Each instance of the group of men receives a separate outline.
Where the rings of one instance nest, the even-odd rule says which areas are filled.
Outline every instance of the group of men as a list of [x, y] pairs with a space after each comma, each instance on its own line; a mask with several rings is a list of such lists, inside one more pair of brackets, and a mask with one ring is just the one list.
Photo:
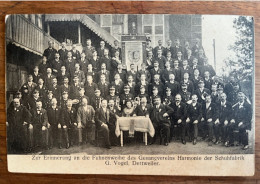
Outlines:
[[180, 140], [184, 145], [188, 139], [195, 145], [199, 136], [208, 141], [209, 146], [223, 142], [226, 146], [243, 145], [243, 149], [248, 149], [248, 139], [247, 130], [251, 130], [252, 107], [245, 95], [240, 90], [240, 86], [233, 76], [230, 76], [230, 81], [225, 84], [217, 77], [214, 69], [208, 62], [199, 39], [197, 39], [194, 46], [190, 47], [189, 42], [185, 42], [184, 47], [180, 46], [180, 40], [176, 39], [173, 47], [171, 39], [167, 41], [167, 46], [163, 47], [160, 39], [157, 46], [152, 48], [148, 39], [146, 48], [147, 58], [142, 64], [138, 72], [134, 63], [130, 64], [130, 69], [126, 70], [121, 58], [121, 51], [118, 40], [112, 49], [105, 48], [105, 41], [100, 41], [100, 48], [96, 49], [91, 45], [91, 40], [87, 38], [86, 45], [81, 54], [74, 44], [69, 52], [66, 48], [66, 43], [62, 43], [60, 51], [55, 49], [51, 40], [48, 47], [44, 52], [42, 62], [38, 65], [34, 66], [32, 74], [28, 75], [28, 80], [15, 95], [13, 102], [9, 106], [7, 111], [8, 139], [8, 145], [11, 152], [27, 151], [31, 152], [33, 148], [40, 146], [45, 149], [50, 149], [55, 146], [68, 148], [76, 144], [89, 143], [95, 145], [103, 145], [107, 148], [118, 145], [118, 139], [115, 135], [116, 119], [121, 116], [145, 116], [151, 119], [155, 130], [155, 136], [148, 139], [150, 144], [156, 143], [157, 138], [160, 137], [160, 144], [167, 146], [173, 140]]

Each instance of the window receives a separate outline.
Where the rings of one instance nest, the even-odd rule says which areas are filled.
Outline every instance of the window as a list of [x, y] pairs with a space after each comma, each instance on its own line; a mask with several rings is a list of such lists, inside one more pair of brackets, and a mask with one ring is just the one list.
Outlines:
[[149, 37], [150, 37], [152, 46], [157, 46], [158, 40], [162, 40], [164, 44], [164, 15], [158, 14], [154, 15], [142, 15], [143, 30], [142, 32]]

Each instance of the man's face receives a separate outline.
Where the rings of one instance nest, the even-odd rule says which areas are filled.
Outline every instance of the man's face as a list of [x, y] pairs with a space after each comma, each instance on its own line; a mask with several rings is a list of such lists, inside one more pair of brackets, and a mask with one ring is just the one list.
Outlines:
[[211, 101], [211, 97], [210, 96], [206, 96], [205, 101], [207, 102], [205, 103], [210, 103]]
[[116, 79], [114, 80], [119, 80], [120, 78], [120, 77], [117, 73], [114, 78]]
[[181, 51], [180, 53], [179, 51], [177, 54], [178, 57], [181, 57], [182, 55]]
[[158, 50], [157, 54], [158, 52], [158, 56], [161, 56], [162, 54], [162, 50]]
[[49, 98], [47, 99], [52, 99], [53, 95], [52, 93], [48, 93], [47, 97]]
[[199, 88], [204, 88], [204, 83], [203, 82], [198, 84]]
[[158, 67], [159, 65], [158, 61], [157, 63], [156, 61], [154, 64], [154, 67]]
[[85, 59], [85, 54], [84, 51], [81, 55], [81, 58]]
[[195, 59], [193, 61], [193, 65], [197, 65], [198, 61], [199, 60]]
[[226, 94], [222, 93], [221, 96], [221, 100], [222, 102], [226, 101]]
[[55, 85], [57, 84], [57, 79], [55, 78], [54, 77], [52, 81], [54, 86]]
[[64, 65], [63, 67], [62, 65], [61, 70], [64, 74], [66, 70], [65, 66]]
[[118, 66], [118, 70], [122, 70], [122, 65], [120, 63]]
[[199, 75], [199, 71], [198, 70], [194, 70], [194, 75], [197, 76]]
[[80, 96], [84, 96], [85, 90], [83, 89], [82, 88], [79, 92]]
[[148, 57], [151, 58], [153, 54], [152, 53], [150, 50], [148, 53]]
[[153, 90], [153, 94], [154, 96], [158, 95], [158, 89], [156, 88], [154, 89]]
[[33, 77], [31, 76], [29, 76], [28, 79], [29, 82], [33, 81]]
[[175, 79], [175, 78], [174, 74], [170, 74], [169, 76], [169, 80], [174, 81]]
[[20, 106], [20, 102], [18, 98], [16, 98], [12, 101], [14, 102], [14, 107], [16, 107], [16, 108]]
[[244, 100], [244, 95], [240, 94], [238, 94], [238, 100], [239, 102], [243, 102]]
[[62, 44], [62, 48], [66, 48], [66, 43], [64, 41]]
[[110, 108], [111, 107], [114, 107], [114, 100], [109, 100], [108, 104]]
[[140, 88], [140, 93], [143, 94], [145, 93], [145, 88]]
[[209, 78], [209, 72], [205, 72], [204, 75], [205, 78]]
[[239, 85], [234, 85], [236, 86], [232, 86], [234, 87], [234, 91], [238, 91], [239, 89]]
[[104, 48], [105, 44], [104, 40], [103, 42], [102, 40], [100, 43], [101, 48]]
[[116, 58], [117, 57], [119, 57], [119, 52], [117, 50], [115, 53]]
[[67, 100], [68, 98], [68, 93], [64, 93], [63, 96], [62, 94], [63, 100]]
[[35, 93], [33, 93], [33, 97], [36, 99], [40, 98], [39, 97], [39, 93], [37, 92]]
[[204, 52], [201, 48], [199, 51], [199, 55], [203, 55], [204, 53]]
[[186, 60], [183, 61], [183, 66], [187, 66], [188, 65], [188, 61]]
[[67, 103], [67, 107], [70, 108], [72, 108], [72, 101], [68, 101]]
[[60, 56], [57, 52], [55, 55], [55, 59], [58, 60], [59, 60]]
[[173, 41], [169, 40], [167, 42], [168, 46], [171, 46], [172, 42]]
[[211, 90], [213, 91], [211, 92], [216, 92], [217, 90], [217, 86], [216, 85], [212, 85]]
[[108, 49], [104, 50], [104, 55], [107, 56], [108, 56], [109, 51], [107, 50]]
[[170, 66], [170, 62], [166, 62], [165, 65], [166, 68], [169, 68]]
[[126, 105], [127, 108], [131, 108], [132, 107], [132, 103], [131, 102], [127, 102]]
[[87, 78], [87, 82], [90, 83], [92, 83], [93, 79], [92, 80], [92, 76], [88, 76]]
[[95, 52], [97, 51], [93, 52], [93, 56], [96, 57], [97, 56], [97, 52]]
[[179, 39], [176, 39], [175, 42], [176, 46], [179, 46], [180, 44], [180, 43]]
[[128, 82], [131, 82], [129, 83], [133, 82], [133, 77], [131, 76], [128, 77]]
[[101, 81], [104, 82], [105, 82], [105, 76], [103, 75], [101, 75], [100, 78]]
[[38, 82], [40, 84], [38, 85], [43, 85], [44, 82], [43, 79], [40, 78]]
[[80, 68], [79, 64], [76, 64], [75, 67], [76, 70], [79, 70]]
[[52, 106], [56, 106], [57, 105], [57, 101], [54, 97], [51, 101]]
[[160, 105], [161, 101], [160, 98], [156, 98], [154, 102], [156, 106], [157, 105]]
[[143, 81], [147, 78], [146, 77], [143, 73], [140, 78], [142, 82]]
[[91, 40], [87, 40], [86, 42], [87, 46], [91, 46]]
[[167, 55], [168, 58], [171, 58], [171, 52], [168, 52]]
[[34, 72], [38, 73], [39, 69], [40, 68], [36, 67], [34, 68]]
[[160, 46], [162, 46], [162, 41], [160, 39], [158, 42], [159, 47]]
[[181, 100], [181, 96], [180, 95], [176, 95], [175, 97], [175, 101], [178, 102], [182, 101]]
[[71, 58], [72, 57], [72, 53], [70, 52], [68, 52], [67, 56], [68, 54], [68, 58]]
[[166, 93], [167, 96], [171, 96], [171, 90], [167, 90]]
[[110, 89], [110, 95], [114, 95], [115, 93], [115, 89]]
[[79, 78], [78, 77], [74, 77], [73, 81], [76, 83], [80, 82], [79, 81]]
[[195, 103], [196, 103], [198, 99], [196, 95], [193, 95], [192, 98], [192, 102]]
[[107, 106], [107, 101], [105, 100], [104, 99], [101, 103], [101, 107], [104, 108], [108, 107]]
[[88, 102], [86, 98], [83, 98], [82, 101], [82, 105], [85, 106], [89, 103]]
[[52, 42], [48, 42], [49, 49], [50, 48], [54, 47], [53, 46], [53, 43]]
[[187, 80], [189, 79], [189, 74], [187, 73], [184, 74], [184, 79]]
[[53, 71], [49, 68], [47, 68], [47, 74], [51, 74], [52, 72]]
[[174, 67], [178, 67], [179, 63], [176, 59], [174, 62]]
[[100, 97], [101, 93], [99, 90], [95, 92], [95, 96], [98, 97]]
[[36, 102], [36, 107], [37, 109], [41, 109], [42, 107], [42, 103], [40, 102]]
[[135, 68], [134, 64], [133, 66], [132, 64], [130, 67], [131, 70], [134, 70]]
[[89, 64], [88, 66], [88, 70], [92, 70], [93, 66], [92, 68], [92, 64]]
[[124, 88], [124, 91], [127, 95], [130, 91], [130, 89], [128, 88]]
[[103, 70], [106, 70], [106, 65], [103, 63], [101, 66], [102, 71]]
[[118, 41], [115, 41], [114, 44], [116, 46], [118, 46], [119, 42], [118, 44]]
[[44, 58], [42, 59], [45, 64], [47, 62], [47, 58], [46, 57], [42, 57]]

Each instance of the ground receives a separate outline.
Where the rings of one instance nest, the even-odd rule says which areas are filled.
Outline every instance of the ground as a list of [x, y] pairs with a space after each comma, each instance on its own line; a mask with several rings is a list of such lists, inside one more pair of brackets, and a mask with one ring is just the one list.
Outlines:
[[156, 144], [150, 145], [145, 146], [144, 143], [136, 142], [133, 139], [130, 143], [126, 144], [122, 147], [118, 146], [111, 149], [107, 149], [102, 147], [94, 147], [93, 145], [87, 144], [80, 146], [73, 146], [68, 149], [62, 148], [64, 149], [53, 148], [50, 150], [46, 150], [42, 152], [38, 152], [35, 154], [54, 155], [58, 155], [79, 154], [98, 155], [102, 154], [107, 155], [115, 155], [120, 154], [124, 155], [135, 154], [139, 155], [140, 154], [155, 155], [164, 154], [162, 155], [181, 154], [248, 154], [253, 153], [253, 148], [252, 144], [248, 150], [242, 150], [242, 146], [228, 147], [223, 146], [222, 144], [209, 146], [207, 142], [203, 141], [198, 141], [196, 145], [194, 145], [190, 142], [187, 142], [185, 146], [179, 141], [170, 142], [168, 146], [161, 145], [157, 142]]

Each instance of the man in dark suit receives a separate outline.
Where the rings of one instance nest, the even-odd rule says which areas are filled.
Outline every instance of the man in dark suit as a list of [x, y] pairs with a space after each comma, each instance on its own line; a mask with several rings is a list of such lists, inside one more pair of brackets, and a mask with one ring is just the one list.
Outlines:
[[198, 102], [201, 103], [205, 101], [205, 99], [206, 95], [211, 94], [210, 90], [206, 88], [204, 88], [204, 84], [205, 85], [203, 80], [199, 81], [198, 85], [198, 89], [194, 91], [194, 94], [196, 94], [198, 98]]
[[[175, 132], [177, 135], [178, 136], [181, 132], [181, 140], [183, 144], [186, 144], [186, 140], [185, 136], [186, 132], [186, 112], [187, 114], [186, 108], [186, 104], [180, 101], [182, 100], [180, 93], [175, 96], [175, 101], [172, 105], [171, 107], [172, 107], [174, 112], [172, 115], [172, 122], [173, 126], [171, 126], [171, 137], [173, 137]], [[175, 128], [178, 131], [174, 131]]]
[[150, 115], [152, 107], [148, 104], [147, 103], [147, 99], [145, 96], [141, 98], [140, 101], [140, 105], [137, 106], [134, 111], [134, 116], [143, 116], [150, 117]]
[[167, 46], [166, 46], [163, 54], [166, 58], [167, 53], [170, 52], [173, 57], [174, 51], [174, 49], [172, 45], [172, 41], [170, 40], [167, 41]]
[[162, 71], [165, 67], [166, 59], [162, 54], [163, 52], [160, 48], [157, 52], [157, 57], [154, 59], [159, 62], [159, 67]]
[[100, 82], [100, 79], [102, 74], [105, 75], [106, 82], [110, 83], [108, 82], [110, 82], [110, 76], [111, 78], [110, 73], [111, 72], [107, 70], [106, 65], [107, 64], [103, 63], [101, 65], [101, 69], [98, 73], [97, 71], [97, 82]]
[[36, 107], [36, 102], [40, 100], [41, 100], [39, 94], [39, 92], [36, 88], [33, 92], [32, 98], [31, 96], [28, 100], [29, 107], [29, 111], [31, 109], [35, 109]]
[[60, 60], [60, 56], [58, 52], [56, 54], [55, 52], [55, 57], [51, 64], [52, 70], [53, 70], [53, 74], [57, 77], [60, 73], [61, 72], [60, 69], [61, 71], [61, 66], [63, 66], [63, 64], [64, 64], [62, 60]]
[[153, 54], [156, 58], [158, 55], [158, 50], [161, 50], [163, 54], [165, 51], [165, 49], [162, 45], [162, 40], [158, 40], [158, 46], [156, 46], [153, 50]]
[[80, 57], [80, 52], [76, 49], [76, 45], [74, 43], [72, 46], [72, 50], [70, 52], [72, 53], [72, 57], [77, 63], [80, 61], [81, 55]]
[[40, 146], [41, 146], [46, 149], [49, 149], [48, 144], [48, 119], [47, 112], [46, 110], [42, 108], [42, 103], [41, 101], [37, 101], [36, 104], [36, 108], [31, 109], [31, 113], [32, 117], [31, 121], [29, 125], [29, 130], [33, 130], [33, 139], [34, 145], [35, 147]]
[[78, 128], [82, 128], [82, 137], [80, 136], [78, 136], [82, 138], [79, 141], [79, 143], [86, 142], [90, 142], [90, 144], [95, 145], [95, 135], [96, 127], [94, 117], [95, 119], [95, 112], [94, 108], [90, 105], [88, 105], [88, 101], [87, 98], [83, 98], [82, 101], [82, 106], [79, 107], [77, 113], [77, 118]]
[[69, 76], [73, 77], [74, 76], [75, 68], [76, 61], [72, 58], [72, 54], [69, 50], [68, 55], [68, 56], [64, 63], [67, 71], [69, 75]]
[[109, 55], [109, 50], [108, 49], [104, 49], [104, 55], [105, 56], [101, 57], [100, 62], [100, 64], [105, 63], [106, 64], [106, 68], [109, 72], [112, 68], [111, 67], [111, 57]]
[[155, 129], [155, 135], [151, 143], [149, 144], [151, 144], [155, 143], [157, 135], [160, 135], [161, 140], [160, 141], [160, 145], [162, 142], [162, 138], [165, 146], [168, 146], [168, 143], [170, 135], [170, 125], [171, 127], [170, 116], [172, 115], [173, 111], [174, 110], [167, 105], [161, 104], [161, 98], [157, 97], [154, 99], [154, 104], [156, 105], [152, 108], [151, 115], [151, 120]]
[[102, 39], [100, 42], [100, 48], [97, 49], [97, 53], [100, 58], [104, 57], [104, 50], [108, 48], [105, 47], [105, 43]]
[[96, 85], [98, 85], [98, 88], [101, 92], [101, 96], [104, 98], [106, 98], [109, 93], [109, 84], [106, 80], [106, 76], [105, 74], [101, 74], [100, 77], [100, 82]]
[[[78, 126], [77, 119], [77, 113], [76, 109], [72, 107], [72, 100], [67, 100], [65, 107], [62, 110], [62, 121], [64, 133], [65, 136], [64, 137], [67, 147], [66, 147], [68, 150], [69, 146], [73, 146], [74, 144], [78, 143], [79, 139], [80, 133]], [[65, 93], [67, 93], [66, 91]]]
[[67, 58], [68, 50], [66, 48], [66, 43], [64, 42], [62, 42], [61, 46], [62, 44], [62, 48], [58, 50], [58, 52], [60, 56], [60, 58], [62, 61], [63, 63]]
[[104, 142], [105, 146], [107, 149], [111, 149], [111, 143], [110, 132], [113, 133], [115, 132], [115, 122], [111, 121], [116, 118], [114, 118], [115, 114], [108, 109], [107, 106], [107, 100], [103, 99], [101, 103], [101, 108], [100, 108], [96, 110], [95, 119], [97, 131], [99, 131], [99, 134], [102, 134], [104, 138]]
[[216, 104], [212, 103], [211, 95], [209, 94], [208, 94], [205, 99], [205, 101], [202, 105], [202, 115], [201, 122], [199, 128], [203, 139], [205, 139], [206, 135], [208, 135], [208, 145], [211, 146], [213, 146], [212, 145], [214, 130], [213, 131], [215, 121], [216, 121], [218, 114], [218, 110], [216, 106]]
[[230, 145], [232, 145], [234, 141], [234, 130], [238, 130], [239, 131], [238, 135], [239, 137], [238, 142], [242, 144], [243, 145], [243, 149], [245, 150], [249, 148], [248, 141], [248, 135], [247, 130], [251, 130], [252, 114], [252, 106], [245, 100], [245, 96], [243, 92], [239, 92], [238, 95], [238, 103], [234, 104], [232, 108], [233, 109], [232, 118], [230, 122], [231, 124], [230, 130], [229, 134], [232, 134], [232, 136], [230, 140]]
[[[58, 146], [60, 150], [62, 147], [62, 120], [61, 108], [57, 106], [57, 100], [56, 98], [52, 98], [51, 103], [51, 107], [50, 107], [47, 109], [48, 121], [49, 142], [49, 147], [52, 148], [54, 144], [55, 145], [59, 145]], [[70, 145], [66, 145], [67, 147]]]
[[21, 104], [19, 98], [14, 98], [13, 103], [13, 107], [8, 108], [7, 113], [7, 133], [8, 147], [10, 147], [10, 152], [14, 153], [22, 151], [22, 152], [31, 151], [32, 145], [32, 139], [29, 138], [33, 137], [28, 135], [32, 135], [32, 131], [30, 131], [29, 126], [30, 121], [31, 119], [31, 115], [29, 111], [22, 105]]
[[49, 42], [48, 40], [48, 46], [49, 46], [48, 48], [44, 50], [43, 56], [46, 56], [47, 60], [47, 61], [49, 64], [54, 60], [55, 54], [56, 52], [57, 54], [57, 51], [54, 47], [54, 43], [51, 39]]
[[220, 140], [220, 135], [222, 131], [222, 142], [227, 144], [229, 143], [226, 143], [228, 136], [229, 138], [228, 132], [228, 128], [230, 124], [230, 122], [229, 124], [232, 114], [232, 107], [231, 103], [226, 100], [227, 96], [225, 93], [222, 93], [221, 95], [221, 99], [220, 103], [217, 104], [218, 118], [215, 122], [214, 129], [215, 127], [215, 135], [216, 139], [215, 144], [219, 144]]
[[175, 46], [173, 48], [173, 52], [172, 56], [175, 60], [177, 57], [177, 53], [179, 52], [183, 53], [183, 49], [181, 45], [180, 46], [180, 41], [177, 37], [177, 39], [175, 39]]
[[193, 144], [194, 146], [197, 142], [198, 132], [198, 125], [200, 122], [202, 115], [202, 111], [201, 104], [197, 102], [198, 100], [198, 98], [196, 94], [193, 94], [192, 97], [192, 103], [187, 106], [187, 117], [186, 121], [188, 128], [188, 135], [190, 140], [193, 139]]

